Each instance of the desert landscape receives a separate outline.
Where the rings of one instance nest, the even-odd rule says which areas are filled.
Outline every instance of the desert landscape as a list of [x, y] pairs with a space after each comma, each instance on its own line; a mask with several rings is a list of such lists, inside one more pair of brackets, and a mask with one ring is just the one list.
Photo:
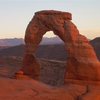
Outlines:
[[[28, 25], [26, 31], [25, 40], [25, 44], [22, 39], [15, 39], [15, 42], [9, 39], [5, 40], [2, 39], [0, 43], [1, 43], [0, 50], [0, 100], [55, 100], [100, 100], [100, 37], [98, 37], [92, 40], [89, 40], [84, 36], [80, 34], [77, 28], [72, 22], [72, 17], [71, 13], [51, 10], [46, 10], [42, 11], [36, 12], [33, 18]], [[45, 39], [42, 43], [40, 43], [42, 38], [46, 31], [48, 31], [53, 29], [54, 33], [63, 41], [59, 41], [59, 39], [54, 38]], [[52, 41], [50, 43], [49, 39]]]

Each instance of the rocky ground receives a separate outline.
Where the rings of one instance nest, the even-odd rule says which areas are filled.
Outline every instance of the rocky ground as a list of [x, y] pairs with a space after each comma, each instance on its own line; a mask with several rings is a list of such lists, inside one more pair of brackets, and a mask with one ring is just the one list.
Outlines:
[[[0, 62], [3, 64], [0, 67], [0, 100], [100, 100], [100, 82], [91, 82], [88, 84], [83, 83], [85, 82], [79, 81], [80, 80], [74, 81], [72, 80], [68, 82], [64, 85], [63, 84], [63, 77], [65, 77], [61, 74], [64, 73], [65, 66], [65, 62], [53, 61], [47, 61], [44, 59], [40, 60], [41, 68], [41, 81], [43, 82], [39, 82], [32, 79], [26, 80], [17, 80], [13, 77], [15, 72], [20, 69], [21, 63], [21, 62], [17, 60], [5, 58], [7, 59]], [[60, 72], [58, 72], [59, 68], [64, 70], [60, 70]], [[50, 67], [52, 63], [52, 68], [50, 68]], [[59, 76], [59, 80], [58, 78]], [[5, 63], [6, 62], [8, 63]]]
[[70, 83], [58, 88], [48, 86], [40, 82], [38, 82], [34, 80], [23, 80], [7, 79], [2, 79], [4, 78], [0, 79], [0, 100], [100, 100], [100, 86], [95, 86], [87, 85], [89, 86], [82, 85], [72, 84]]

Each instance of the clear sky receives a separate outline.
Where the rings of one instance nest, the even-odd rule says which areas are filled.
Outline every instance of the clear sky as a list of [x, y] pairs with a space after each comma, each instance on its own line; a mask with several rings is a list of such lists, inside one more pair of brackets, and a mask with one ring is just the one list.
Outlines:
[[100, 0], [0, 0], [0, 38], [23, 38], [25, 33], [25, 30], [29, 22], [33, 16], [34, 14], [34, 12], [42, 10], [59, 10], [69, 12], [71, 12], [73, 16], [73, 20], [71, 20], [75, 23], [79, 30], [81, 34], [83, 34], [89, 38], [94, 38], [98, 36], [100, 37]]

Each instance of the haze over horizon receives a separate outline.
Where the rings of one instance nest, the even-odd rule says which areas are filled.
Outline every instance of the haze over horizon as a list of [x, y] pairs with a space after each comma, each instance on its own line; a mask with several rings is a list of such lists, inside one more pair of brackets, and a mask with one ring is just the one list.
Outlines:
[[[96, 37], [100, 37], [100, 17], [99, 8], [100, 10], [100, 1], [90, 0], [64, 0], [60, 1], [54, 0], [48, 1], [50, 0], [0, 0], [0, 25], [1, 29], [0, 30], [0, 39], [3, 38], [23, 38], [25, 34], [25, 30], [29, 22], [32, 18], [35, 12], [42, 10], [57, 10], [64, 11], [72, 13], [72, 23], [73, 21], [81, 33], [87, 37], [87, 38], [92, 39]], [[47, 37], [52, 37], [51, 33], [50, 33], [45, 36]]]

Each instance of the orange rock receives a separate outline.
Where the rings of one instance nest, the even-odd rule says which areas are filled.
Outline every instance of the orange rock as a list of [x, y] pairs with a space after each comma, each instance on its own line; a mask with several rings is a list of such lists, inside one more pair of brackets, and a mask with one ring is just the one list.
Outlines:
[[65, 82], [67, 78], [68, 79], [83, 80], [88, 81], [100, 81], [100, 63], [96, 56], [96, 55], [93, 48], [92, 47], [88, 41], [89, 40], [85, 37], [79, 34], [79, 32], [74, 24], [70, 22], [66, 21], [65, 23], [65, 27], [66, 39], [65, 46], [68, 53], [67, 64], [67, 69], [65, 77]]
[[26, 79], [27, 80], [32, 79], [26, 75], [24, 75], [24, 72], [20, 70], [19, 72], [15, 73], [15, 78], [21, 80], [25, 80]]
[[97, 58], [95, 53], [92, 47], [89, 43], [87, 38], [79, 34], [79, 32], [76, 26], [70, 21], [72, 18], [70, 13], [66, 12], [57, 11], [49, 10], [45, 10], [47, 11], [42, 11], [36, 12], [33, 18], [29, 24], [26, 30], [25, 39], [26, 47], [25, 51], [25, 55], [22, 69], [24, 73], [24, 74], [29, 75], [29, 76], [34, 78], [35, 79], [39, 79], [40, 66], [34, 55], [35, 51], [37, 50], [38, 46], [41, 41], [44, 34], [48, 31], [53, 31], [55, 35], [57, 35], [64, 41], [66, 50], [68, 54], [66, 70], [65, 77], [65, 81], [66, 83], [66, 79], [84, 80], [93, 81], [100, 81], [100, 63]]
[[24, 75], [24, 72], [20, 70], [20, 71], [15, 74], [17, 75]]
[[0, 81], [0, 100], [100, 100], [100, 86], [84, 85], [71, 84], [71, 83], [58, 88], [57, 87], [55, 88], [56, 87], [51, 87], [40, 82], [33, 80], [20, 80], [22, 81], [9, 79], [8, 78], [6, 79], [1, 78]]
[[[71, 19], [71, 14], [67, 12], [55, 11], [49, 10], [51, 11], [44, 11], [36, 12], [35, 15], [29, 24], [26, 30], [25, 39], [26, 47], [25, 52], [25, 56], [23, 62], [23, 66], [21, 70], [23, 70], [24, 74], [28, 75], [33, 78], [38, 80], [39, 79], [40, 71], [40, 66], [34, 55], [35, 52], [38, 47], [38, 46], [41, 41], [44, 34], [48, 31], [53, 30], [56, 35], [60, 35], [58, 36], [62, 39], [66, 38], [63, 35], [64, 31], [63, 24], [64, 24], [64, 20], [71, 20], [72, 18]], [[59, 34], [57, 33], [60, 32]]]

